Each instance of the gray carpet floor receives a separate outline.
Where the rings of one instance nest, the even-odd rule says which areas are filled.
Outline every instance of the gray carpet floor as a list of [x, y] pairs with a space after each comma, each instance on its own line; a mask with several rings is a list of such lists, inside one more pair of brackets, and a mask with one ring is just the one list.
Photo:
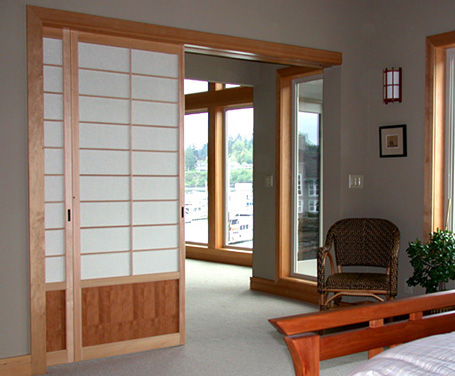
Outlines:
[[[188, 260], [186, 260], [186, 309], [187, 343], [182, 346], [50, 367], [47, 374], [55, 376], [105, 376], [109, 375], [122, 376], [213, 376], [265, 376], [271, 375], [293, 376], [294, 372], [290, 356], [282, 337], [267, 321], [270, 318], [316, 311], [316, 305], [249, 290], [250, 268]], [[366, 358], [365, 353], [321, 362], [321, 376], [343, 376]]]

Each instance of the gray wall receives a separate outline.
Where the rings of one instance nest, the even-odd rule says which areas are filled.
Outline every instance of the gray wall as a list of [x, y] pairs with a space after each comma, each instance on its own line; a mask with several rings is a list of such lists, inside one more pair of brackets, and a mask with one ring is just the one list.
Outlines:
[[[408, 241], [422, 236], [424, 133], [425, 36], [455, 29], [455, 2], [448, 0], [399, 0], [366, 0], [221, 0], [213, 1], [191, 0], [133, 0], [1, 0], [0, 9], [0, 83], [0, 123], [2, 134], [0, 141], [1, 162], [0, 167], [1, 203], [0, 210], [0, 358], [29, 353], [29, 325], [27, 176], [25, 4], [29, 4], [144, 22], [343, 52], [343, 65], [326, 73], [332, 77], [333, 92], [323, 94], [332, 97], [334, 107], [323, 115], [332, 119], [324, 134], [325, 144], [324, 196], [326, 204], [324, 215], [327, 222], [346, 216], [379, 216], [388, 218], [400, 226], [403, 246], [400, 261], [400, 295], [403, 295], [404, 282], [411, 271], [404, 252]], [[267, 229], [260, 241], [256, 235], [255, 276], [273, 279], [273, 221], [265, 207], [274, 204], [274, 191], [264, 189], [259, 193], [261, 222], [255, 224], [257, 228]], [[402, 123], [408, 124], [408, 158], [380, 159], [378, 147], [378, 126]], [[256, 179], [274, 170], [273, 118], [257, 119], [256, 140], [266, 152], [255, 154]], [[381, 72], [385, 66], [402, 66], [404, 73], [403, 103], [384, 105], [381, 100]], [[361, 190], [348, 190], [349, 173], [365, 175], [365, 188]], [[272, 93], [256, 96], [272, 104]], [[265, 67], [259, 73], [268, 76]]]

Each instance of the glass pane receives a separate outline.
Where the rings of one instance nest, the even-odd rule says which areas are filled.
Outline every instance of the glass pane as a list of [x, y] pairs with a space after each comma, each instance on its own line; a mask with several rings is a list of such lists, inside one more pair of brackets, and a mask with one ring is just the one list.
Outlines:
[[208, 90], [208, 83], [207, 81], [203, 81], [186, 79], [184, 81], [184, 94], [190, 94], [209, 91]]
[[296, 177], [294, 191], [295, 234], [294, 265], [294, 273], [308, 276], [317, 277], [317, 266], [316, 261], [318, 249], [320, 245], [320, 152], [320, 140], [322, 105], [322, 79], [297, 84], [296, 89], [297, 102], [295, 141], [296, 149], [294, 155], [294, 164]]
[[234, 88], [239, 87], [242, 85], [236, 84], [225, 84], [225, 88], [227, 89], [230, 88]]
[[202, 244], [208, 244], [208, 197], [207, 180], [208, 158], [207, 150], [208, 146], [208, 113], [201, 113], [185, 115], [184, 123], [185, 159], [185, 241]]
[[226, 138], [227, 142], [226, 175], [226, 215], [225, 242], [227, 246], [235, 246], [253, 249], [253, 146], [253, 108], [226, 110]]

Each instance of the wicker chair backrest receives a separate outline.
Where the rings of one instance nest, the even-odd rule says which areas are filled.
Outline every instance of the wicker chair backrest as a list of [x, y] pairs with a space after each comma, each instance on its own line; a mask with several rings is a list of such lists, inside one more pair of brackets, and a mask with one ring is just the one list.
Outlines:
[[388, 220], [372, 218], [349, 218], [338, 221], [329, 229], [326, 240], [326, 246], [329, 246], [333, 241], [336, 261], [337, 265], [342, 266], [367, 266], [388, 267], [392, 266], [393, 259], [396, 259], [399, 246], [399, 238], [400, 236], [398, 228]]

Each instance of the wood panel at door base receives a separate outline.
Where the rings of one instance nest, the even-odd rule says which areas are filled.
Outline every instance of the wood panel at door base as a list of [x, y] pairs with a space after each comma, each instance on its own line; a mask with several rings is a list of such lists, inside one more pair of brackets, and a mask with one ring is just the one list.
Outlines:
[[83, 347], [93, 346], [156, 336], [179, 333], [179, 280], [173, 280], [169, 281], [160, 281], [110, 286], [89, 287], [82, 289], [82, 341]]
[[58, 291], [46, 291], [46, 349], [47, 353], [54, 352], [66, 349], [66, 309], [65, 290]]

